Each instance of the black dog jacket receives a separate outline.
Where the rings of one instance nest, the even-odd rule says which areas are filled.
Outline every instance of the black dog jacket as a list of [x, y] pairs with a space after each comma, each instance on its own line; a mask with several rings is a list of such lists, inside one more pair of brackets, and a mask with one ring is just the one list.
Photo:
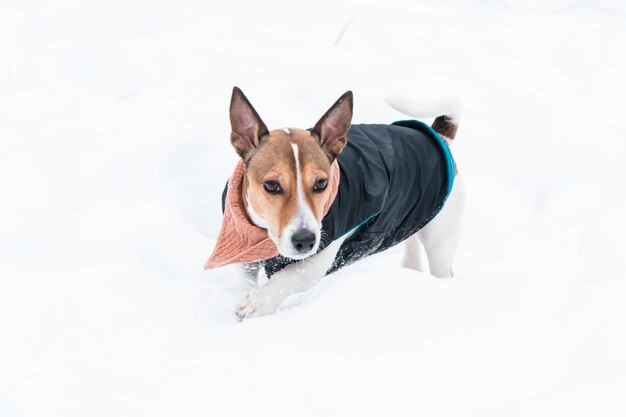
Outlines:
[[[383, 251], [403, 241], [426, 225], [442, 208], [451, 190], [455, 175], [453, 159], [446, 143], [430, 126], [415, 120], [406, 120], [387, 125], [365, 124], [351, 126], [347, 145], [338, 157], [341, 173], [338, 193], [322, 223], [320, 251], [345, 234], [356, 229], [355, 233], [342, 244], [327, 275], [364, 257]], [[268, 277], [296, 261], [280, 255], [261, 262]]]

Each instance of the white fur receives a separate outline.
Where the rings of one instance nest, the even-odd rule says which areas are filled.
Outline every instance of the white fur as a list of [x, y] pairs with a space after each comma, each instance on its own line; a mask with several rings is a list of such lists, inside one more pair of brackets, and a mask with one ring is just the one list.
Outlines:
[[264, 218], [260, 217], [262, 216], [256, 212], [253, 207], [248, 196], [246, 195], [247, 206], [246, 209], [249, 216], [253, 223], [257, 226], [261, 228], [267, 229], [269, 233], [268, 225]]
[[269, 237], [276, 245], [278, 240], [269, 228], [267, 221], [258, 213], [254, 209], [252, 205], [248, 196], [246, 194], [247, 205], [246, 210], [250, 218], [255, 225], [261, 228], [266, 229]]
[[451, 192], [444, 206], [434, 219], [430, 221], [427, 225], [406, 241], [405, 246], [405, 253], [402, 265], [408, 268], [423, 271], [424, 267], [420, 259], [420, 251], [418, 239], [424, 247], [428, 261], [431, 274], [442, 279], [454, 276], [452, 266], [453, 260], [461, 238], [462, 222], [466, 196], [464, 183], [461, 177], [457, 175]]
[[458, 97], [454, 96], [449, 96], [420, 102], [409, 99], [401, 95], [392, 95], [385, 97], [385, 101], [393, 108], [406, 115], [418, 118], [429, 118], [444, 115], [450, 117], [452, 123], [458, 124], [461, 116], [461, 103]]
[[421, 246], [419, 240], [418, 234], [417, 232], [405, 241], [405, 247], [404, 256], [401, 263], [402, 267], [422, 272], [425, 270], [421, 254]]

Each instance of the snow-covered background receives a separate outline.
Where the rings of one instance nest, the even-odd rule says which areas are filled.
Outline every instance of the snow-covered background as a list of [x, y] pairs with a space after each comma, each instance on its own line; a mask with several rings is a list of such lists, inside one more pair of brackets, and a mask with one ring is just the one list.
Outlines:
[[[483, 1], [261, 1], [44, 1], [0, 0], [0, 417], [77, 416], [485, 416], [626, 415], [626, 353], [625, 189], [626, 6], [619, 0]], [[229, 144], [227, 108], [233, 84], [242, 87], [270, 128], [312, 125], [343, 91], [355, 91], [355, 123], [387, 123], [404, 117], [385, 106], [381, 96], [396, 91], [418, 100], [453, 93], [461, 96], [466, 106], [454, 152], [469, 193], [465, 232], [452, 279], [442, 280], [400, 267], [400, 247], [340, 271], [307, 294], [290, 300], [277, 315], [237, 323], [233, 309], [252, 286], [232, 268], [203, 272], [221, 220], [220, 191], [237, 158]]]

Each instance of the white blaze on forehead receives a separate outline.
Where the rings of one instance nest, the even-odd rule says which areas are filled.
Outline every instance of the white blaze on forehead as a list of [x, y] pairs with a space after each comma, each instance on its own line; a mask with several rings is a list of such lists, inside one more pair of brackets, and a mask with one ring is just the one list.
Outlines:
[[281, 130], [288, 134], [292, 134], [291, 133], [289, 129], [290, 128], [279, 128], [279, 130]]
[[297, 189], [298, 201], [298, 210], [296, 218], [299, 218], [302, 223], [301, 228], [308, 228], [314, 231], [314, 227], [313, 225], [317, 223], [312, 211], [305, 199], [303, 188], [303, 181], [299, 157], [299, 149], [297, 144], [293, 143], [291, 145], [294, 153]]
[[298, 202], [299, 206], [303, 203], [302, 187], [301, 180], [301, 176], [299, 158], [299, 149], [297, 144], [293, 143], [291, 145], [294, 154], [295, 162], [296, 181], [297, 187]]

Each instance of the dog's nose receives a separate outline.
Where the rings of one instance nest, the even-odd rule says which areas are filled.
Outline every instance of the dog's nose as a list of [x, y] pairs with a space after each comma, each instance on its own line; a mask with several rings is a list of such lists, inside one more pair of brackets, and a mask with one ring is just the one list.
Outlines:
[[307, 229], [301, 229], [293, 234], [292, 238], [292, 242], [297, 251], [302, 253], [310, 251], [314, 247], [316, 238], [314, 233]]

